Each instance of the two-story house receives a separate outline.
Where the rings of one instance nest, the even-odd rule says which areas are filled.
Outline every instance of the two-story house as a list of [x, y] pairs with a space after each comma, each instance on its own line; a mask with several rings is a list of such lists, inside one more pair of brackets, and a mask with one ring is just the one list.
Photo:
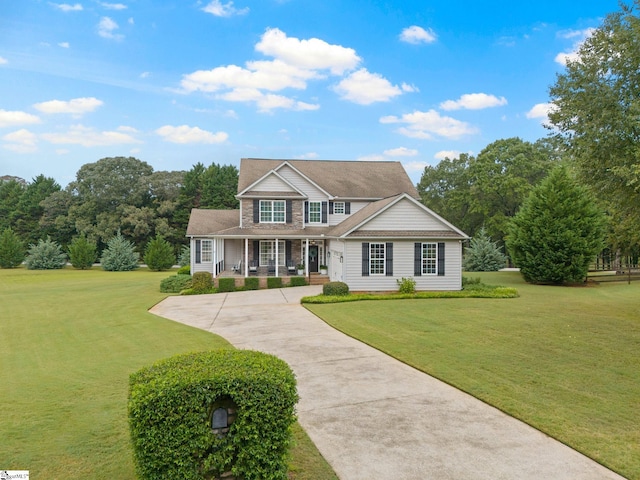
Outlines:
[[346, 282], [352, 291], [381, 291], [397, 289], [397, 278], [413, 277], [418, 290], [461, 290], [462, 242], [469, 236], [420, 203], [418, 192], [399, 162], [243, 159], [240, 164], [238, 190], [239, 210], [192, 209], [187, 232], [191, 248], [191, 272], [208, 271], [215, 277], [233, 269], [245, 277], [253, 274], [286, 275], [298, 264], [304, 264], [304, 275], [319, 271], [320, 265], [327, 265], [330, 280]]

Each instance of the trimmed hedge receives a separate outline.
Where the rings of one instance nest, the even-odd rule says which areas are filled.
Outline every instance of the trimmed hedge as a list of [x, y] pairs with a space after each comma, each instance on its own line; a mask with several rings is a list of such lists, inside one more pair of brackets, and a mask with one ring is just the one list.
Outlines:
[[165, 293], [179, 293], [183, 290], [191, 288], [192, 284], [192, 277], [189, 275], [180, 274], [176, 274], [166, 278], [161, 281], [160, 286], [160, 292]]
[[259, 288], [259, 278], [255, 277], [245, 277], [244, 282], [244, 286], [246, 290], [258, 290]]
[[306, 278], [302, 276], [294, 276], [290, 278], [290, 286], [294, 287], [297, 286], [306, 286], [307, 284]]
[[235, 281], [235, 279], [230, 277], [223, 277], [218, 279], [218, 292], [232, 292], [236, 290]]
[[330, 282], [323, 285], [323, 295], [330, 296], [344, 296], [349, 295], [349, 288], [347, 284], [343, 282]]
[[268, 289], [277, 288], [282, 288], [282, 277], [268, 277], [267, 280], [267, 287]]
[[[149, 480], [172, 479], [197, 480], [217, 477], [226, 472], [245, 480], [287, 480], [287, 454], [291, 441], [291, 427], [295, 420], [295, 405], [298, 399], [295, 377], [287, 364], [274, 356], [259, 352], [243, 350], [219, 350], [174, 356], [142, 369], [131, 375], [128, 405], [129, 424], [138, 478]], [[213, 410], [220, 406], [228, 408], [229, 417], [235, 417], [227, 432], [214, 431], [212, 427]]]
[[196, 272], [192, 277], [192, 290], [196, 293], [208, 293], [213, 290], [213, 286], [212, 277], [210, 273], [206, 272]]

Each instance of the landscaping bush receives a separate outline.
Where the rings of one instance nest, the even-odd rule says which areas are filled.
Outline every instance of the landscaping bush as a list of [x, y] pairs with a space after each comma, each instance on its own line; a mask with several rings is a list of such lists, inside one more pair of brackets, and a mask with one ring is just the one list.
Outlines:
[[28, 269], [33, 270], [60, 269], [65, 266], [67, 258], [58, 244], [47, 237], [46, 240], [40, 239], [36, 245], [31, 244], [25, 262]]
[[465, 249], [463, 265], [464, 270], [471, 272], [482, 271], [497, 271], [506, 266], [507, 259], [502, 250], [494, 241], [493, 243], [483, 226], [471, 241], [469, 247]]
[[282, 288], [282, 278], [280, 277], [268, 277], [267, 280], [267, 287], [268, 289], [277, 288]]
[[396, 280], [399, 287], [399, 293], [411, 294], [416, 292], [416, 281], [412, 278], [408, 278], [402, 277], [402, 279], [398, 279]]
[[[274, 356], [259, 352], [243, 350], [220, 350], [174, 356], [131, 374], [128, 404], [129, 423], [136, 467], [139, 478], [147, 480], [174, 479], [195, 480], [216, 478], [226, 472], [245, 480], [287, 480], [287, 454], [291, 439], [291, 427], [295, 420], [294, 408], [298, 399], [295, 377], [287, 364]], [[214, 431], [212, 427], [213, 411], [219, 407], [226, 408], [229, 415], [228, 429]]]
[[170, 269], [174, 264], [176, 260], [172, 246], [163, 238], [159, 235], [155, 235], [157, 236], [149, 241], [146, 247], [143, 259], [148, 268], [153, 271], [161, 271]]
[[189, 275], [191, 274], [190, 267], [189, 265], [184, 265], [186, 266], [182, 266], [178, 269], [177, 274], [184, 274]]
[[0, 236], [0, 268], [14, 268], [20, 265], [25, 257], [25, 250], [24, 245], [18, 236], [15, 234], [11, 228], [6, 228]]
[[139, 254], [135, 250], [134, 245], [123, 237], [119, 230], [117, 235], [108, 241], [107, 246], [102, 255], [101, 260], [102, 268], [107, 271], [130, 271], [138, 268]]
[[69, 260], [74, 268], [82, 270], [91, 268], [93, 264], [97, 259], [97, 246], [95, 242], [90, 241], [83, 235], [74, 239], [68, 248], [69, 254]]
[[232, 292], [236, 290], [235, 282], [235, 278], [219, 278], [218, 289], [219, 292]]
[[187, 245], [183, 245], [181, 248], [178, 258], [178, 264], [182, 267], [184, 267], [190, 265], [191, 258], [190, 257], [190, 247]]
[[349, 295], [349, 288], [347, 284], [343, 282], [330, 282], [323, 285], [323, 295], [330, 296], [344, 296]]
[[259, 288], [259, 278], [255, 277], [245, 277], [244, 282], [244, 286], [246, 290], [258, 290]]
[[303, 286], [307, 285], [307, 282], [305, 277], [295, 276], [290, 278], [290, 286], [294, 287], [297, 286]]
[[162, 280], [160, 284], [160, 292], [167, 293], [179, 293], [186, 289], [191, 288], [192, 284], [192, 278], [190, 275], [179, 274], [173, 275]]
[[192, 277], [192, 288], [195, 293], [210, 293], [213, 289], [213, 284], [211, 274], [207, 272], [196, 272]]

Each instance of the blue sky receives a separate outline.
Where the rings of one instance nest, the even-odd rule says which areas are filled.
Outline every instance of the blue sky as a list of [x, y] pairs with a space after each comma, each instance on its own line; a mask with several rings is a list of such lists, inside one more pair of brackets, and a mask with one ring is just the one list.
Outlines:
[[507, 2], [406, 1], [260, 0], [153, 1], [149, 0], [74, 1], [0, 0], [0, 175], [14, 175], [30, 180], [40, 173], [56, 179], [64, 188], [83, 164], [114, 156], [133, 156], [152, 165], [155, 170], [189, 170], [196, 162], [238, 165], [241, 157], [356, 160], [394, 160], [402, 162], [413, 181], [417, 183], [425, 166], [462, 152], [476, 154], [494, 140], [516, 136], [529, 141], [544, 137], [549, 88], [564, 63], [607, 13], [618, 11], [618, 0]]

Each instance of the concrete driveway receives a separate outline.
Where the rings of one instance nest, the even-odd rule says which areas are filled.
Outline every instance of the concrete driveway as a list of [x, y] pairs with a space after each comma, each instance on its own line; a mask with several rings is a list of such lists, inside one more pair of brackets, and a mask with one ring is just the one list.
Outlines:
[[209, 295], [169, 297], [151, 309], [151, 313], [218, 334], [239, 348], [257, 350], [273, 354], [289, 363], [297, 378], [300, 399], [297, 409], [299, 421], [341, 480], [426, 480], [504, 479], [513, 480], [594, 480], [623, 478], [557, 441], [468, 395], [335, 330], [299, 305], [300, 297], [320, 293], [321, 286], [293, 288]]

